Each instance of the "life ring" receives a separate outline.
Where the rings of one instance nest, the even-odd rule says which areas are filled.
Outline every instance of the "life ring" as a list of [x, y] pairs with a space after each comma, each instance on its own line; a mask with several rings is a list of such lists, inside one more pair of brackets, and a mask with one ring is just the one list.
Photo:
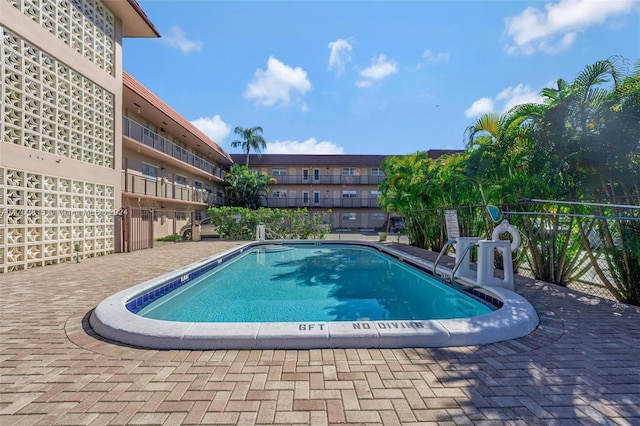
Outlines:
[[492, 233], [492, 240], [496, 241], [500, 240], [500, 235], [507, 232], [511, 235], [512, 239], [511, 244], [511, 251], [513, 252], [517, 250], [520, 246], [521, 242], [520, 234], [517, 228], [513, 225], [509, 224], [508, 220], [504, 219], [499, 225], [497, 225], [494, 229]]

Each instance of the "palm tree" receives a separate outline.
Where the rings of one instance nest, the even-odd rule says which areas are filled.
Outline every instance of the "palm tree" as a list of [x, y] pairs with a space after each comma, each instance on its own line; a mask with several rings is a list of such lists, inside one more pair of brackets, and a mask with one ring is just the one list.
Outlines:
[[266, 149], [266, 142], [262, 135], [263, 130], [261, 126], [256, 126], [249, 128], [245, 128], [241, 126], [238, 126], [234, 128], [234, 133], [240, 136], [241, 140], [234, 140], [231, 144], [233, 148], [240, 146], [246, 154], [246, 166], [249, 167], [249, 155], [251, 150], [253, 150], [257, 153], [260, 153], [262, 149]]

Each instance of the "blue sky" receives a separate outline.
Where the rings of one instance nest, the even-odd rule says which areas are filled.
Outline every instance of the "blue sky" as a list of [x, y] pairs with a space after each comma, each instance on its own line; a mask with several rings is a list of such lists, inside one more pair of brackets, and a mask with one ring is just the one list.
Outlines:
[[640, 57], [640, 2], [634, 0], [485, 1], [234, 1], [137, 0], [163, 37], [156, 39], [125, 39], [123, 50], [123, 68], [232, 154], [240, 152], [239, 148], [231, 148], [235, 126], [263, 126], [268, 153], [341, 154], [407, 154], [430, 149], [463, 149], [465, 130], [484, 112], [503, 112], [515, 104], [538, 101], [542, 87], [551, 87], [559, 77], [571, 82], [585, 66], [617, 54], [628, 59], [631, 67]]

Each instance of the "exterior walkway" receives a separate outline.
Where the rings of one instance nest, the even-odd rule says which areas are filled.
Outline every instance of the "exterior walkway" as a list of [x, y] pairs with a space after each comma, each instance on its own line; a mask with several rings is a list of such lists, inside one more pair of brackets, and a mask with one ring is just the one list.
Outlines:
[[[640, 425], [640, 309], [585, 295], [542, 282], [520, 278], [515, 289], [533, 304], [541, 318], [541, 325], [533, 334], [517, 340], [483, 346], [434, 349], [361, 350], [161, 351], [132, 348], [108, 342], [93, 334], [87, 323], [88, 313], [105, 297], [127, 287], [236, 245], [232, 242], [206, 241], [161, 245], [151, 250], [108, 256], [0, 275], [0, 425], [207, 424], [468, 424]], [[430, 258], [434, 253], [417, 251]]]

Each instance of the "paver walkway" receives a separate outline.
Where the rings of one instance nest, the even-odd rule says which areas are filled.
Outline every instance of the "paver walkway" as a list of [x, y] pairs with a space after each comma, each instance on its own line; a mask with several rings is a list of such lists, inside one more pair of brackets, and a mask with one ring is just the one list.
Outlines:
[[[531, 335], [512, 341], [475, 347], [431, 349], [357, 350], [154, 351], [118, 345], [95, 336], [87, 325], [87, 315], [101, 300], [119, 290], [233, 246], [231, 242], [207, 241], [195, 243], [165, 244], [150, 250], [114, 255], [0, 275], [0, 425], [203, 424], [477, 424], [640, 425], [640, 309], [581, 294], [557, 286], [520, 278], [515, 289], [531, 301], [542, 319], [541, 326]], [[434, 255], [420, 250], [425, 257]]]

